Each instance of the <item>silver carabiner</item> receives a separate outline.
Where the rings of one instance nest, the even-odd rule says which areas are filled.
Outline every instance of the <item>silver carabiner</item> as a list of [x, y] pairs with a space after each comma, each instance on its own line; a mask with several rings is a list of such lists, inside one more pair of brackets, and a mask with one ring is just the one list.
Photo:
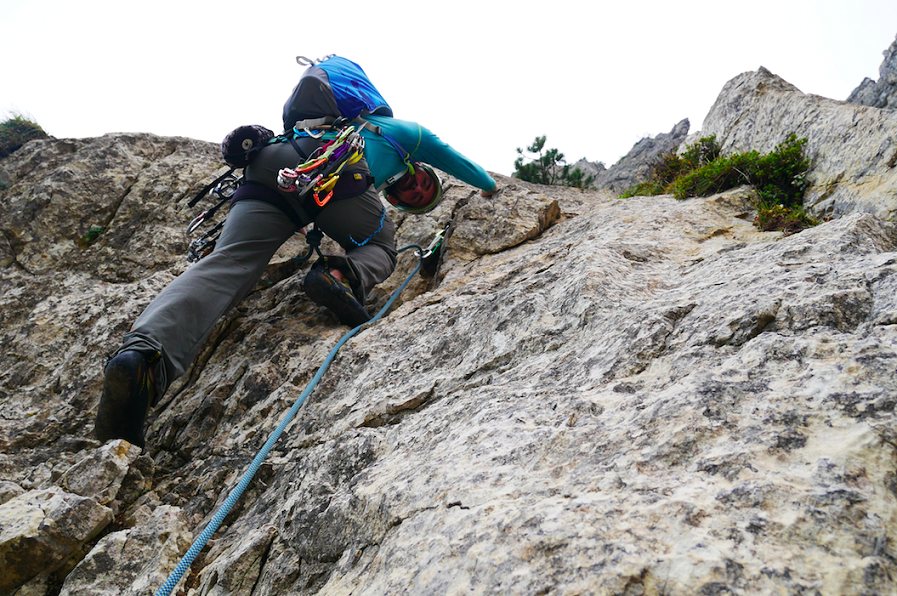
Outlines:
[[203, 223], [207, 214], [207, 211], [203, 211], [203, 212], [191, 221], [187, 228], [186, 234], [187, 236], [191, 235], [194, 231], [200, 227]]
[[445, 228], [436, 235], [430, 245], [425, 249], [423, 253], [416, 251], [416, 256], [422, 259], [425, 259], [432, 255], [435, 250], [441, 242], [445, 234], [447, 228]]

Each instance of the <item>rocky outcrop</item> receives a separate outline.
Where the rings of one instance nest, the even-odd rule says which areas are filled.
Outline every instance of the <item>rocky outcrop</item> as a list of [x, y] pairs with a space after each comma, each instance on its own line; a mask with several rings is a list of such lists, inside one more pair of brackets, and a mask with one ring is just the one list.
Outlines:
[[51, 573], [63, 566], [87, 541], [95, 536], [112, 521], [112, 511], [95, 500], [65, 492], [55, 487], [45, 489], [28, 491], [0, 505], [0, 593], [6, 593], [41, 573]]
[[593, 183], [589, 186], [594, 188], [594, 180], [596, 180], [606, 172], [606, 166], [601, 162], [591, 162], [583, 158], [570, 165], [570, 172], [574, 171], [578, 169], [583, 172], [584, 178], [588, 178], [590, 175], [593, 179]]
[[144, 594], [154, 594], [164, 582], [192, 541], [191, 529], [180, 508], [168, 505], [159, 505], [148, 519], [136, 526], [106, 535], [66, 577], [60, 596], [75, 596], [87, 594], [94, 596], [120, 596]]
[[879, 69], [880, 78], [877, 82], [867, 77], [847, 98], [848, 102], [860, 105], [891, 109], [897, 109], [897, 38], [889, 48], [883, 52], [884, 59]]
[[761, 67], [758, 71], [743, 73], [726, 84], [705, 119], [701, 131], [690, 136], [686, 143], [691, 143], [702, 137], [715, 135], [725, 154], [755, 150], [765, 153], [773, 150], [791, 134], [808, 139], [804, 152], [812, 161], [804, 205], [819, 216], [838, 216], [858, 210], [888, 219], [897, 214], [897, 112], [862, 106], [802, 93], [797, 88]]
[[635, 144], [629, 153], [608, 169], [597, 173], [594, 184], [596, 188], [606, 189], [618, 194], [643, 181], [650, 175], [652, 163], [662, 154], [675, 152], [686, 138], [690, 128], [690, 123], [688, 119], [684, 119], [673, 127], [669, 133], [661, 133], [654, 137], [646, 137]]
[[[749, 189], [679, 202], [668, 196], [616, 200], [611, 193], [530, 184], [499, 176], [500, 192], [490, 199], [451, 179], [440, 207], [426, 216], [395, 216], [399, 246], [427, 243], [451, 218], [456, 225], [435, 278], [416, 276], [390, 314], [350, 339], [175, 593], [188, 595], [365, 594], [866, 594], [895, 591], [897, 344], [897, 231], [894, 224], [845, 202], [842, 216], [790, 237], [753, 228]], [[0, 271], [0, 342], [0, 511], [21, 511], [42, 499], [95, 512], [87, 526], [50, 540], [66, 552], [47, 550], [21, 538], [13, 551], [35, 562], [30, 568], [0, 556], [4, 590], [18, 596], [95, 593], [152, 594], [220, 504], [346, 329], [303, 296], [301, 267], [289, 259], [305, 247], [300, 237], [283, 246], [259, 287], [218, 325], [192, 368], [161, 399], [149, 420], [148, 452], [138, 455], [123, 442], [102, 446], [91, 437], [104, 359], [137, 314], [184, 267], [186, 202], [220, 171], [213, 144], [147, 135], [108, 135], [99, 139], [35, 141], [1, 162], [11, 182], [0, 198], [5, 265]], [[406, 250], [395, 275], [372, 297], [379, 305], [417, 264]], [[24, 523], [0, 522], [0, 545], [19, 532]], [[863, 118], [880, 112], [856, 107]], [[85, 240], [94, 224], [104, 231]]]

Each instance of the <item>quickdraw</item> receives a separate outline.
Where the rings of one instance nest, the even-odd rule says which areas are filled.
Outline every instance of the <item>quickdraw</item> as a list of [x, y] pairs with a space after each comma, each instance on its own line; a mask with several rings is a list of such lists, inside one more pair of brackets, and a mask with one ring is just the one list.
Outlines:
[[316, 149], [306, 161], [299, 164], [294, 168], [284, 168], [279, 171], [277, 178], [278, 187], [284, 192], [296, 192], [302, 197], [311, 192], [317, 205], [322, 208], [331, 200], [334, 188], [344, 167], [357, 163], [364, 157], [364, 139], [356, 130], [354, 126], [344, 126], [334, 138]]
[[[232, 170], [208, 193], [219, 200], [214, 206], [203, 212], [191, 221], [186, 230], [186, 235], [191, 237], [198, 228], [211, 219], [224, 204], [231, 199], [243, 180], [243, 176], [235, 176]], [[223, 219], [202, 235], [189, 243], [187, 259], [192, 263], [200, 260], [213, 251], [219, 238], [224, 224]]]

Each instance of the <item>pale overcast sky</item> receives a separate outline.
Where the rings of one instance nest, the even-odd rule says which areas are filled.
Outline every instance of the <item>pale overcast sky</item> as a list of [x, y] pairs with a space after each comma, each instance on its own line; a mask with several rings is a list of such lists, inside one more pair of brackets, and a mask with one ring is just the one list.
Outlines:
[[396, 117], [418, 121], [490, 171], [511, 174], [517, 147], [523, 147], [542, 134], [572, 162], [582, 157], [612, 165], [642, 137], [668, 131], [681, 119], [688, 118], [695, 133], [725, 83], [738, 74], [764, 66], [805, 92], [842, 100], [866, 77], [878, 80], [882, 55], [897, 35], [897, 1], [893, 0], [711, 0], [588, 2], [582, 0], [405, 2], [400, 0], [318, 2], [162, 0], [150, 3], [103, 0], [0, 0], [0, 111], [29, 114], [54, 137], [90, 137], [112, 132], [147, 132], [219, 142], [228, 131], [242, 124], [262, 124], [280, 133], [282, 106], [302, 72], [294, 56], [320, 57], [335, 52], [358, 62], [394, 109]]

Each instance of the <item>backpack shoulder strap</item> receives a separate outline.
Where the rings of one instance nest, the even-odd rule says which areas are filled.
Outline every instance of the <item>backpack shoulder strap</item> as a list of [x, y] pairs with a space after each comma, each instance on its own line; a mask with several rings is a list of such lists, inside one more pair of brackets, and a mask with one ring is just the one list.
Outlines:
[[[399, 142], [390, 135], [383, 131], [381, 127], [373, 124], [358, 116], [353, 122], [358, 123], [359, 129], [366, 128], [386, 140], [399, 155], [410, 173], [414, 174], [414, 166], [409, 153], [403, 148]], [[406, 174], [403, 171], [400, 175], [395, 175], [386, 182], [392, 184]]]

